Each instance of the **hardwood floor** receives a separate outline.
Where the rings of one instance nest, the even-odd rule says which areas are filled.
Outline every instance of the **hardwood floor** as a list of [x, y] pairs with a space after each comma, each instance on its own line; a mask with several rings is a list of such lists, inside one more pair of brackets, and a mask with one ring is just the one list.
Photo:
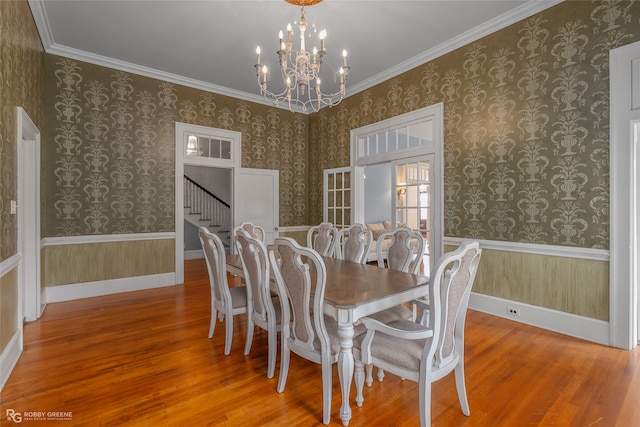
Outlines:
[[[23, 414], [23, 425], [126, 426], [194, 426], [217, 425], [240, 426], [300, 426], [321, 425], [322, 403], [320, 367], [293, 355], [285, 393], [276, 393], [277, 378], [266, 379], [266, 332], [256, 329], [251, 355], [243, 356], [245, 315], [236, 316], [232, 353], [224, 357], [224, 326], [218, 323], [213, 340], [207, 339], [210, 312], [208, 280], [203, 259], [185, 262], [185, 285], [47, 305], [42, 319], [25, 325], [25, 350], [1, 394], [0, 425], [9, 426], [15, 423], [7, 417], [7, 411]], [[631, 352], [605, 347], [469, 310], [466, 331], [466, 375], [471, 417], [461, 414], [452, 375], [433, 385], [433, 426], [632, 426], [640, 424], [640, 349]], [[365, 389], [364, 407], [356, 408], [352, 393], [353, 426], [414, 426], [419, 424], [416, 384], [387, 375], [384, 381]], [[27, 412], [72, 412], [68, 421], [28, 421]], [[339, 425], [340, 394], [337, 371], [334, 367], [331, 425]]]

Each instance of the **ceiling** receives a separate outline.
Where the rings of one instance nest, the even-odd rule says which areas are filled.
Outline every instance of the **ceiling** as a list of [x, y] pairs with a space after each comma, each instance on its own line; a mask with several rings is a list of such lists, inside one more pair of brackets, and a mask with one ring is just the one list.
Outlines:
[[[300, 8], [280, 0], [140, 0], [28, 0], [46, 51], [55, 54], [256, 102], [265, 102], [259, 94], [254, 67], [256, 46], [261, 45], [263, 63], [275, 65], [279, 30], [286, 31], [286, 24], [300, 19]], [[452, 50], [558, 3], [560, 0], [414, 0], [410, 1], [324, 0], [320, 4], [305, 7], [307, 23], [315, 23], [318, 31], [327, 29], [325, 65], [337, 70], [342, 62], [341, 51], [347, 49], [350, 69], [347, 85], [347, 97]], [[333, 79], [324, 76], [323, 86]]]

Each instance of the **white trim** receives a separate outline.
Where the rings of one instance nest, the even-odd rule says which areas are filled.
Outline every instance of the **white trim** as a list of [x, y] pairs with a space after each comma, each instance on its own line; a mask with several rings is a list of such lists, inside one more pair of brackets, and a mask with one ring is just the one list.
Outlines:
[[311, 226], [306, 225], [308, 226], [287, 226], [279, 227], [279, 232], [281, 233], [285, 232], [286, 233], [291, 232], [295, 232], [308, 231], [309, 230]]
[[203, 250], [191, 250], [189, 251], [184, 251], [184, 260], [202, 259], [205, 257], [204, 252]]
[[174, 232], [160, 232], [156, 233], [143, 233], [121, 234], [96, 235], [78, 236], [50, 237], [42, 239], [41, 247], [52, 246], [99, 243], [134, 241], [159, 240], [168, 239], [175, 239], [176, 233]]
[[[469, 308], [500, 317], [548, 330], [605, 345], [609, 345], [609, 322], [599, 320], [564, 312], [553, 310], [476, 293], [471, 293]], [[507, 307], [515, 308], [520, 312], [518, 317], [507, 315]]]
[[634, 144], [633, 123], [640, 121], [640, 110], [632, 110], [632, 71], [638, 71], [632, 67], [632, 59], [640, 57], [640, 41], [610, 51], [609, 65], [610, 75], [610, 140], [609, 144], [610, 148], [610, 249], [611, 253], [610, 272], [610, 327], [611, 345], [619, 348], [632, 349], [636, 346], [639, 338], [637, 321], [638, 281], [636, 266], [638, 254], [638, 249], [636, 216], [637, 202], [636, 192], [640, 191], [637, 173], [639, 153]]
[[18, 266], [22, 258], [20, 254], [15, 254], [0, 263], [0, 278], [4, 277], [8, 273]]
[[0, 355], [0, 391], [2, 390], [19, 359], [23, 351], [23, 342], [22, 329], [17, 329], [2, 353]]
[[40, 247], [41, 243], [40, 168], [41, 135], [38, 128], [23, 108], [16, 106], [17, 126], [18, 180], [18, 252], [22, 254], [23, 260], [19, 280], [19, 319], [24, 319], [32, 321], [40, 317], [43, 306], [41, 298], [41, 270]]
[[[256, 94], [239, 91], [174, 74], [158, 70], [68, 47], [55, 43], [43, 4], [43, 0], [28, 0], [44, 49], [48, 53], [140, 75], [178, 84], [235, 98], [283, 109], [288, 109], [288, 105], [275, 106], [263, 97]], [[522, 20], [562, 2], [562, 0], [532, 0], [516, 8], [441, 44], [368, 79], [347, 88], [346, 96], [348, 97], [378, 84], [481, 38]], [[305, 112], [298, 108], [293, 108], [296, 112], [310, 115], [310, 111]]]
[[177, 285], [183, 284], [181, 282], [176, 285], [174, 273], [164, 273], [160, 274], [123, 278], [107, 280], [46, 287], [46, 299], [48, 303], [52, 303], [113, 294], [134, 291]]
[[53, 44], [53, 36], [50, 25], [48, 20], [47, 15], [44, 9], [44, 0], [28, 0], [29, 5], [35, 22], [38, 30], [43, 47], [47, 52]]
[[[585, 259], [599, 261], [609, 261], [609, 251], [598, 249], [569, 247], [553, 245], [532, 244], [528, 243], [510, 242], [487, 240], [479, 240], [481, 248], [485, 249], [541, 255]], [[444, 237], [444, 245], [457, 246], [464, 241], [468, 239], [453, 237]]]
[[348, 87], [346, 96], [348, 97], [395, 77], [403, 73], [426, 63], [502, 29], [547, 9], [565, 0], [535, 1], [527, 2], [521, 6], [499, 16], [454, 38], [450, 39], [443, 43], [398, 64], [378, 74], [355, 85]]

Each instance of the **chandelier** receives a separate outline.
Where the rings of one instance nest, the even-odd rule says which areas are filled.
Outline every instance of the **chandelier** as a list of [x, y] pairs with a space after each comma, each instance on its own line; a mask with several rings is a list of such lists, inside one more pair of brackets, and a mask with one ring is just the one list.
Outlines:
[[[327, 51], [325, 46], [326, 30], [320, 31], [318, 35], [320, 44], [320, 48], [313, 47], [311, 51], [307, 50], [305, 38], [308, 26], [305, 16], [305, 5], [314, 5], [323, 0], [284, 0], [289, 3], [301, 6], [300, 19], [297, 25], [299, 31], [300, 45], [299, 49], [295, 51], [293, 39], [294, 33], [291, 23], [287, 27], [287, 38], [280, 30], [279, 37], [278, 61], [285, 90], [279, 93], [273, 92], [270, 87], [271, 74], [267, 65], [261, 64], [261, 51], [259, 45], [256, 50], [257, 62], [254, 66], [261, 94], [276, 106], [287, 105], [292, 112], [295, 106], [305, 112], [312, 110], [317, 112], [321, 107], [337, 105], [343, 98], [345, 94], [345, 85], [350, 67], [347, 64], [347, 50], [342, 51], [343, 63], [337, 72], [333, 72], [333, 81], [339, 85], [336, 93], [323, 93], [320, 75], [323, 68], [323, 60]], [[315, 23], [312, 26], [315, 33]]]

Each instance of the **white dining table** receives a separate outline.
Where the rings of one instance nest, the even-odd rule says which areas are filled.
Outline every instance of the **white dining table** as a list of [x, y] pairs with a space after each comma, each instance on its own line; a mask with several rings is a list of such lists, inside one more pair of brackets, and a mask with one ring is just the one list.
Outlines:
[[[352, 415], [349, 399], [350, 389], [354, 373], [354, 360], [353, 351], [354, 325], [361, 318], [424, 296], [428, 294], [429, 277], [391, 270], [374, 265], [360, 264], [328, 257], [322, 257], [326, 267], [326, 279], [324, 312], [337, 320], [340, 351], [337, 361], [342, 399], [340, 414], [343, 425], [348, 425]], [[243, 276], [241, 260], [239, 255], [228, 255], [226, 259], [227, 271], [233, 275]]]

